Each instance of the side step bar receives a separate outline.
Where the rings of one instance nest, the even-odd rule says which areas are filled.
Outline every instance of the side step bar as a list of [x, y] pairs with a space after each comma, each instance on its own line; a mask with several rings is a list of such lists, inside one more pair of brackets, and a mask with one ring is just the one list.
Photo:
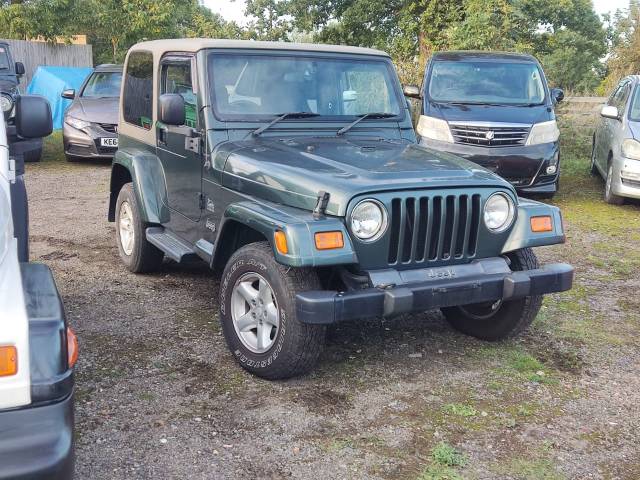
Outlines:
[[146, 229], [146, 237], [149, 242], [164, 252], [166, 256], [179, 263], [181, 262], [199, 259], [196, 253], [189, 244], [175, 235], [169, 232], [166, 232], [163, 227], [150, 227]]

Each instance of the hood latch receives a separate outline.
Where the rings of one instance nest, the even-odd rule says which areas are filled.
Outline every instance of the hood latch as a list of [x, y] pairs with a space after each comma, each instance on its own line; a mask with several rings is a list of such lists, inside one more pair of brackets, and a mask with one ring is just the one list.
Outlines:
[[317, 202], [315, 207], [313, 211], [313, 215], [316, 219], [324, 215], [330, 199], [330, 194], [325, 191], [319, 191], [317, 198]]

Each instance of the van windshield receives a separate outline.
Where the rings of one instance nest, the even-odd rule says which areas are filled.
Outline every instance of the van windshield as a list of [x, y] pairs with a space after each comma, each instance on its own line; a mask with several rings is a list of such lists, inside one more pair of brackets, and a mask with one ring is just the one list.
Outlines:
[[540, 70], [536, 64], [532, 63], [496, 61], [471, 61], [436, 61], [432, 68], [428, 89], [429, 96], [433, 101], [447, 103], [515, 105], [532, 105], [544, 103], [545, 91]]
[[217, 116], [224, 120], [264, 120], [288, 112], [306, 112], [316, 114], [311, 120], [333, 117], [347, 119], [372, 112], [384, 114], [399, 115], [401, 110], [395, 78], [389, 61], [374, 59], [345, 59], [314, 57], [287, 54], [271, 55], [212, 53], [209, 59], [209, 74], [215, 111]]
[[118, 72], [94, 72], [89, 79], [81, 94], [81, 97], [97, 98], [110, 97], [119, 97], [122, 78], [122, 73]]

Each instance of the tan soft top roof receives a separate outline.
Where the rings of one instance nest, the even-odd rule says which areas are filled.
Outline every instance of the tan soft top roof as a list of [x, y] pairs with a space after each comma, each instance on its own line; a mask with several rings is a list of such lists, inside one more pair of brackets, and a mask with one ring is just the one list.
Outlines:
[[340, 53], [383, 56], [390, 57], [387, 53], [379, 50], [367, 48], [336, 45], [301, 43], [256, 41], [246, 40], [212, 39], [201, 38], [190, 38], [186, 39], [167, 39], [141, 42], [134, 45], [131, 50], [147, 50], [161, 55], [168, 51], [195, 52], [204, 49], [249, 49], [272, 50], [283, 50], [317, 52]]

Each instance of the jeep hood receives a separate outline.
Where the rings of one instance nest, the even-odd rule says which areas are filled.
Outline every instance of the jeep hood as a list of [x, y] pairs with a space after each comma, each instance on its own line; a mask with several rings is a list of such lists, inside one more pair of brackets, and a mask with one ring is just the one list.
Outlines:
[[228, 154], [224, 167], [223, 184], [230, 188], [266, 200], [299, 208], [314, 209], [320, 190], [331, 194], [327, 214], [341, 216], [345, 215], [349, 201], [356, 195], [393, 190], [458, 187], [479, 187], [494, 186], [512, 190], [511, 186], [499, 177], [477, 165], [454, 155], [438, 152], [419, 145], [398, 140], [306, 137], [290, 138], [261, 138], [230, 142], [223, 147]]

